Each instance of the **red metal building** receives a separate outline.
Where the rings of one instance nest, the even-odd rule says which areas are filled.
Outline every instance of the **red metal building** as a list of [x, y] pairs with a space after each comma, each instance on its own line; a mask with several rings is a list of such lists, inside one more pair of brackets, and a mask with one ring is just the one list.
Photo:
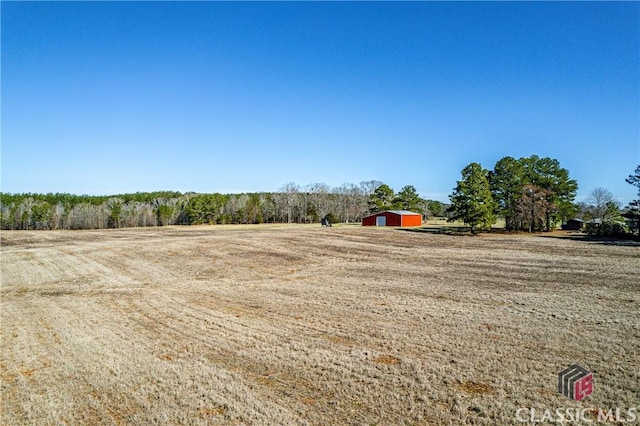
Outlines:
[[391, 210], [377, 213], [363, 218], [362, 223], [363, 226], [390, 226], [399, 227], [420, 226], [422, 225], [421, 221], [422, 217], [421, 214], [405, 210]]

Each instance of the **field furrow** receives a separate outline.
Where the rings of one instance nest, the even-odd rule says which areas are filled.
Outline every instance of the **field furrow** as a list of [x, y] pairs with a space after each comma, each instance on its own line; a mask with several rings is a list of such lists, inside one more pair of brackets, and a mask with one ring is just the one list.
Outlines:
[[[516, 409], [523, 407], [629, 408], [638, 406], [640, 371], [640, 247], [559, 237], [489, 235], [475, 238], [345, 226], [326, 229], [314, 226], [204, 226], [62, 232], [2, 232], [1, 338], [0, 371], [2, 397], [0, 423], [10, 425], [33, 424], [384, 424], [515, 424]], [[594, 372], [595, 392], [583, 401], [573, 402], [556, 392], [557, 372], [576, 362]]]

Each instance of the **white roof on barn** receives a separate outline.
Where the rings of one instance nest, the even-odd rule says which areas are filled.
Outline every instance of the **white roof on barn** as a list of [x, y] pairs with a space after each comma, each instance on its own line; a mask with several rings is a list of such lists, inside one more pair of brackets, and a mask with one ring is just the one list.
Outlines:
[[371, 216], [380, 215], [378, 214], [387, 213], [391, 213], [399, 215], [420, 215], [422, 214], [406, 210], [389, 210], [380, 212], [370, 215]]
[[418, 213], [406, 210], [389, 210], [389, 212], [401, 215], [420, 215], [420, 213]]

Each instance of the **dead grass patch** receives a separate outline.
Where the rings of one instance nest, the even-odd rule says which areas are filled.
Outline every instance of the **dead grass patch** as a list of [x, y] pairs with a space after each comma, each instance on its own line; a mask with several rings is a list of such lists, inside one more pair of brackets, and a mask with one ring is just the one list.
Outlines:
[[333, 335], [323, 335], [322, 337], [327, 340], [331, 342], [336, 344], [347, 345], [352, 345], [356, 342], [354, 340], [348, 337]]
[[536, 391], [539, 395], [546, 397], [551, 397], [549, 396], [555, 395], [555, 393], [548, 390], [549, 389], [541, 388], [537, 388]]
[[36, 371], [36, 369], [27, 369], [25, 370], [21, 370], [20, 373], [22, 375], [25, 377], [31, 377]]
[[401, 363], [400, 359], [394, 356], [390, 355], [382, 355], [375, 357], [373, 360], [374, 363], [388, 365], [396, 365]]
[[209, 417], [220, 416], [224, 416], [228, 411], [228, 407], [224, 406], [219, 406], [221, 407], [208, 408], [204, 408], [199, 410], [202, 416]]
[[492, 326], [494, 325], [483, 323], [485, 324], [481, 324], [480, 327], [481, 329], [489, 331], [493, 331], [495, 330], [495, 326]]
[[487, 384], [479, 383], [471, 381], [464, 381], [466, 382], [457, 383], [456, 388], [468, 394], [473, 395], [482, 395], [491, 394], [495, 393], [496, 389], [492, 386]]

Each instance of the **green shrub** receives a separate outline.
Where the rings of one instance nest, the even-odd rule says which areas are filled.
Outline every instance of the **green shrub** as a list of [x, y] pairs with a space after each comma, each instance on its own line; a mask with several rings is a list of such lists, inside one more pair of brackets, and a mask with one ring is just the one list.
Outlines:
[[625, 236], [629, 234], [629, 229], [626, 223], [620, 222], [616, 222], [604, 221], [599, 223], [592, 223], [594, 222], [587, 223], [585, 229], [588, 235], [592, 236], [603, 237], [621, 237]]

